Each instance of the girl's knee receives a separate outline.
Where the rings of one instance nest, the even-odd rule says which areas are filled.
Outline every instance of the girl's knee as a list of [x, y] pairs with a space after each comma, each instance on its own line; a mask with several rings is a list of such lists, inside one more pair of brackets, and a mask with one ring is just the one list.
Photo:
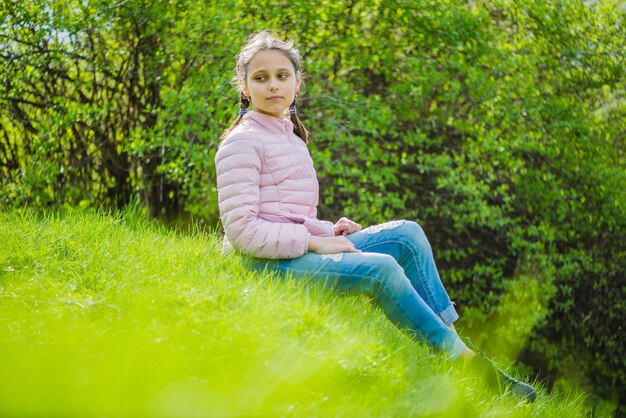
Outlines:
[[430, 249], [430, 244], [426, 236], [424, 231], [421, 226], [417, 223], [412, 221], [405, 221], [402, 227], [400, 232], [405, 239], [412, 242], [416, 244], [419, 249]]
[[411, 236], [419, 236], [424, 235], [424, 231], [423, 230], [419, 224], [413, 221], [404, 221], [404, 223], [401, 228], [405, 234], [407, 234]]
[[395, 258], [390, 255], [386, 254], [377, 254], [375, 262], [375, 267], [376, 273], [382, 276], [386, 276], [396, 274], [403, 269], [401, 267], [398, 263]]
[[410, 286], [410, 280], [407, 278], [403, 269], [393, 256], [385, 254], [378, 254], [375, 263], [372, 273], [372, 280], [385, 287], [390, 288], [398, 288]]

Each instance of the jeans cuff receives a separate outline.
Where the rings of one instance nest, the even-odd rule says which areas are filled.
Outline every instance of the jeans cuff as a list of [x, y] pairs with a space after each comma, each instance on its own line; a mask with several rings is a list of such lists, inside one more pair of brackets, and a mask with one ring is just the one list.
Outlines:
[[453, 304], [451, 304], [445, 309], [437, 315], [441, 318], [445, 325], [448, 325], [456, 321], [459, 317], [459, 316], [455, 309]]
[[466, 348], [466, 344], [457, 336], [456, 337], [454, 343], [452, 347], [448, 352], [448, 357], [450, 360], [454, 360], [458, 358], [465, 349]]

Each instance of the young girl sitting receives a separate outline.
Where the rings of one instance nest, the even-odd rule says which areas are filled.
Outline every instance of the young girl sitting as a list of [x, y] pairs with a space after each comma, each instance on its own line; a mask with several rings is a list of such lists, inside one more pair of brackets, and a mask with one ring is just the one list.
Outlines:
[[[240, 113], [224, 134], [216, 156], [217, 182], [220, 214], [225, 233], [225, 246], [253, 256], [256, 268], [307, 277], [339, 292], [370, 295], [393, 324], [410, 331], [418, 339], [443, 352], [451, 359], [463, 358], [482, 372], [493, 385], [534, 401], [537, 392], [529, 385], [518, 381], [496, 368], [488, 359], [468, 348], [458, 335], [453, 324], [459, 317], [440, 279], [429, 243], [421, 227], [416, 222], [400, 220], [362, 229], [358, 223], [346, 218], [334, 223], [316, 219], [319, 187], [312, 160], [306, 145], [310, 134], [296, 114], [296, 97], [302, 82], [299, 54], [291, 42], [284, 42], [265, 31], [252, 36], [237, 56], [236, 80], [241, 92]], [[283, 117], [287, 109], [290, 118]]]

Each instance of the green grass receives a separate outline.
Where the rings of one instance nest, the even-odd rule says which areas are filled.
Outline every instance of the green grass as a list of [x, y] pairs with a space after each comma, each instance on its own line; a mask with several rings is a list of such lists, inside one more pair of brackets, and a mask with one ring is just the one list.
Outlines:
[[393, 327], [378, 309], [362, 297], [339, 296], [294, 279], [283, 280], [246, 271], [237, 255], [222, 256], [218, 237], [201, 232], [175, 233], [128, 215], [113, 216], [78, 213], [37, 215], [29, 211], [0, 212], [0, 416], [23, 417], [177, 417], [284, 416], [405, 417], [410, 416], [475, 417], [579, 416], [587, 413], [580, 398], [546, 394], [542, 388], [537, 403], [530, 405], [509, 396], [492, 393], [478, 379]]

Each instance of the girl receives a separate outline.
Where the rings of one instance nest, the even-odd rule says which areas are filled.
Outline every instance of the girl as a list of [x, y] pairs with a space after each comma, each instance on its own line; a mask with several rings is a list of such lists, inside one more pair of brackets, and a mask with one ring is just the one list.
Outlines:
[[[343, 217], [336, 224], [316, 219], [319, 187], [312, 161], [306, 146], [310, 134], [296, 114], [296, 98], [302, 83], [299, 54], [291, 42], [285, 42], [264, 31], [251, 37], [237, 57], [235, 80], [241, 92], [240, 113], [224, 134], [216, 158], [219, 210], [225, 233], [225, 247], [253, 256], [255, 268], [308, 277], [340, 292], [370, 295], [391, 321], [434, 348], [441, 350], [451, 359], [464, 358], [483, 372], [489, 381], [531, 401], [535, 400], [536, 392], [530, 385], [517, 381], [496, 368], [489, 360], [469, 349], [457, 334], [453, 323], [458, 319], [458, 315], [440, 279], [429, 243], [421, 227], [412, 221], [395, 221], [363, 229], [358, 223]], [[288, 108], [289, 118], [283, 116]]]

